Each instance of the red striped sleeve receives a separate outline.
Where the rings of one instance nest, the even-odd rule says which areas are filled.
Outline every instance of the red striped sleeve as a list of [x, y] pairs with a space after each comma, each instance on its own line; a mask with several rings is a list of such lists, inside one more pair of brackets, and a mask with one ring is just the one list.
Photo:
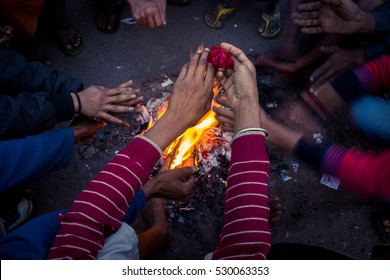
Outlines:
[[269, 161], [265, 149], [265, 140], [263, 135], [248, 135], [236, 138], [232, 143], [232, 155], [228, 177], [228, 183], [226, 193], [224, 224], [217, 248], [213, 254], [213, 259], [266, 259], [271, 243], [271, 234], [268, 222], [269, 215], [268, 196], [268, 178], [270, 167]]
[[47, 258], [50, 259], [95, 259], [98, 250], [102, 248], [104, 244], [104, 238], [119, 228], [127, 210], [136, 193], [139, 189], [148, 179], [153, 167], [162, 154], [150, 143], [141, 137], [136, 137], [128, 146], [119, 153], [114, 158], [90, 183], [80, 194], [69, 208], [68, 212], [63, 214], [59, 215], [59, 219], [61, 227], [53, 243]]

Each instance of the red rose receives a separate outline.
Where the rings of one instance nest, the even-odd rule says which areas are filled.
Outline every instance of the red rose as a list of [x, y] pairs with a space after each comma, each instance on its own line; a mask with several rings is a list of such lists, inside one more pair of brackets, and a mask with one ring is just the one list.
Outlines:
[[233, 69], [234, 67], [234, 61], [232, 58], [232, 53], [227, 51], [224, 51], [221, 47], [213, 46], [210, 51], [207, 58], [208, 62], [212, 64], [214, 67], [218, 68], [229, 69]]

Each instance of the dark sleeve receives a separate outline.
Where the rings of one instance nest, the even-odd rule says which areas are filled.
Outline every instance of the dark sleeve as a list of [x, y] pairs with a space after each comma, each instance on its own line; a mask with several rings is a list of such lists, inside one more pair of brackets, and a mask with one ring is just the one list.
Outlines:
[[390, 2], [385, 2], [385, 4], [371, 14], [374, 16], [376, 24], [375, 28], [375, 32], [377, 33], [390, 32]]
[[20, 139], [16, 139], [5, 141], [0, 141], [0, 152], [2, 159], [0, 162], [0, 192], [10, 189], [20, 184], [33, 181], [45, 175], [53, 170], [63, 168], [68, 166], [73, 156], [74, 134], [72, 127], [58, 130], [53, 130], [49, 132]]
[[70, 92], [77, 92], [82, 90], [82, 83], [78, 80], [56, 70], [50, 68], [38, 62], [29, 61], [21, 55], [16, 52], [0, 49], [0, 85], [1, 95], [5, 94], [11, 96], [15, 96], [22, 92], [27, 92], [31, 93], [40, 92], [46, 92], [48, 95], [48, 100], [54, 104], [55, 109], [56, 122], [59, 122], [71, 119], [74, 114], [74, 107]]
[[371, 60], [380, 57], [381, 55], [388, 54], [390, 53], [390, 35], [386, 35], [380, 40], [376, 42], [369, 44], [364, 48], [365, 55], [366, 61]]
[[44, 131], [53, 128], [56, 120], [55, 115], [56, 109], [53, 103], [49, 99], [47, 92], [39, 92], [33, 94], [26, 92], [20, 94], [15, 98], [10, 96], [0, 95], [0, 139], [14, 138], [18, 138]]

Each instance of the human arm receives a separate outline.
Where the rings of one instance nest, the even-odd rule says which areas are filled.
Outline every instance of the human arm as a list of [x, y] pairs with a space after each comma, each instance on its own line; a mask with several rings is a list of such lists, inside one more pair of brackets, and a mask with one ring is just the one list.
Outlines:
[[105, 124], [92, 120], [85, 119], [81, 120], [77, 120], [72, 123], [70, 128], [65, 128], [23, 138], [0, 141], [0, 153], [3, 159], [0, 163], [0, 191], [8, 190], [23, 183], [32, 181], [40, 178], [53, 170], [60, 169], [68, 166], [73, 156], [73, 145], [81, 141], [91, 137]]
[[241, 50], [229, 44], [222, 43], [221, 47], [231, 52], [236, 59], [234, 69], [218, 73], [217, 76], [226, 92], [233, 111], [237, 118], [234, 119], [234, 127], [235, 135], [231, 145], [232, 155], [228, 174], [224, 215], [224, 224], [217, 247], [213, 253], [212, 259], [266, 259], [271, 243], [271, 234], [268, 222], [269, 215], [268, 196], [268, 185], [269, 163], [265, 148], [265, 133], [261, 130], [262, 124], [258, 102], [258, 93], [256, 83], [256, 73], [254, 67]]
[[[129, 206], [136, 192], [146, 183], [155, 164], [159, 160], [164, 149], [190, 126], [195, 124], [209, 109], [211, 105], [214, 70], [207, 62], [207, 50], [202, 53], [198, 52], [194, 55], [189, 64], [183, 67], [175, 84], [173, 90], [166, 113], [142, 136], [138, 136], [109, 163], [86, 188], [78, 197], [70, 207], [68, 212], [59, 216], [61, 227], [55, 239], [48, 256], [49, 259], [95, 259], [97, 251], [104, 246], [104, 238], [119, 228]], [[77, 245], [81, 250], [75, 247], [67, 245]], [[176, 126], [170, 125], [174, 121]]]
[[141, 25], [146, 27], [151, 28], [159, 27], [166, 24], [166, 0], [128, 0], [134, 19]]
[[[262, 120], [263, 126], [269, 133], [268, 142], [283, 151], [291, 154], [295, 154], [304, 160], [313, 164], [322, 173], [326, 173], [339, 178], [341, 182], [341, 187], [363, 196], [369, 196], [388, 200], [390, 196], [390, 188], [387, 186], [390, 178], [390, 167], [389, 163], [390, 151], [388, 150], [379, 154], [375, 154], [371, 152], [364, 152], [355, 148], [348, 148], [336, 144], [330, 145], [324, 148], [313, 143], [304, 137], [302, 133], [276, 122], [270, 118], [263, 112]], [[217, 119], [223, 123], [223, 128], [229, 131], [232, 131], [234, 114], [230, 111], [219, 108], [214, 108], [217, 114]], [[229, 106], [226, 102], [222, 100], [223, 106]]]

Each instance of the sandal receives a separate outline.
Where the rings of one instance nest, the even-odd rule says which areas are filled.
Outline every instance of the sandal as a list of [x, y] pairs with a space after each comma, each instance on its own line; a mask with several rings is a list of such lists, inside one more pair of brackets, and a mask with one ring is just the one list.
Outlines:
[[168, 0], [167, 3], [167, 5], [182, 7], [184, 7], [188, 6], [192, 4], [192, 0]]
[[78, 31], [73, 27], [69, 25], [67, 28], [63, 28], [58, 30], [56, 35], [57, 37], [57, 42], [60, 48], [65, 54], [70, 56], [74, 56], [80, 53], [84, 45], [83, 42], [80, 32]]
[[273, 14], [268, 14], [264, 12], [262, 12], [261, 17], [261, 21], [259, 26], [257, 30], [261, 37], [265, 38], [270, 39], [277, 37], [281, 31], [281, 16], [278, 5]]
[[115, 3], [113, 3], [113, 0], [99, 0], [99, 9], [98, 14], [96, 18], [96, 24], [99, 31], [103, 33], [110, 34], [116, 32], [119, 26], [120, 19], [121, 13], [123, 9], [123, 0], [116, 1], [114, 0]]
[[[386, 243], [390, 244], [390, 212], [385, 213], [374, 215], [374, 226], [380, 238]], [[386, 225], [384, 221], [386, 218], [387, 220], [388, 225]], [[387, 232], [386, 230], [387, 228]]]
[[230, 16], [235, 13], [238, 9], [239, 8], [238, 6], [231, 8], [224, 8], [220, 3], [215, 9], [208, 11], [205, 15], [205, 21], [208, 26], [215, 29], [221, 29], [224, 25]]

